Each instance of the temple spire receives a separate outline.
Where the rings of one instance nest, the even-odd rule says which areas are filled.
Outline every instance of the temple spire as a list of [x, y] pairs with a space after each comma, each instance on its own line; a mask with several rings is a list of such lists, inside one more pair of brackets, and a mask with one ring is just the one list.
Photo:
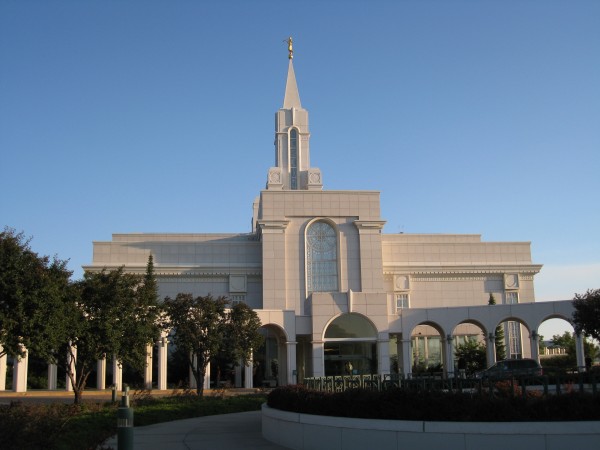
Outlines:
[[320, 169], [310, 166], [310, 152], [309, 141], [310, 137], [308, 111], [302, 108], [299, 96], [293, 65], [293, 56], [292, 37], [284, 41], [288, 46], [288, 70], [283, 107], [275, 113], [275, 165], [269, 169], [267, 180], [267, 190], [323, 190], [323, 185]]
[[292, 37], [289, 37], [286, 41], [288, 44], [288, 55], [289, 61], [287, 78], [284, 98], [283, 109], [293, 109], [291, 108], [302, 109], [295, 75], [292, 61], [293, 59], [293, 48]]

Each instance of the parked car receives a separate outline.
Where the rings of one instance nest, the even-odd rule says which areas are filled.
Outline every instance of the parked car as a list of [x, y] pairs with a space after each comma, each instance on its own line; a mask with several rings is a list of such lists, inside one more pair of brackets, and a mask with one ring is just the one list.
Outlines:
[[485, 370], [476, 373], [474, 377], [482, 379], [501, 379], [525, 376], [543, 376], [543, 370], [540, 364], [536, 360], [530, 359], [508, 359], [506, 360], [499, 361]]

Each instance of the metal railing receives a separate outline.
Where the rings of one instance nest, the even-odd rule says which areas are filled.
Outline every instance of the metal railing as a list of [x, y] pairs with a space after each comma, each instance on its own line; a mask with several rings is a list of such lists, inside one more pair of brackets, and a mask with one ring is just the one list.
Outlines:
[[538, 376], [521, 376], [509, 378], [482, 379], [480, 378], [455, 376], [451, 373], [448, 377], [441, 373], [413, 374], [406, 376], [399, 374], [385, 374], [334, 376], [305, 378], [302, 384], [310, 389], [327, 392], [342, 392], [349, 389], [358, 388], [379, 391], [393, 389], [402, 389], [414, 391], [430, 391], [459, 392], [482, 395], [488, 394], [492, 396], [501, 391], [511, 395], [527, 397], [529, 395], [558, 395], [576, 392], [585, 392], [597, 395], [600, 381], [600, 373], [594, 372], [584, 373], [566, 373]]

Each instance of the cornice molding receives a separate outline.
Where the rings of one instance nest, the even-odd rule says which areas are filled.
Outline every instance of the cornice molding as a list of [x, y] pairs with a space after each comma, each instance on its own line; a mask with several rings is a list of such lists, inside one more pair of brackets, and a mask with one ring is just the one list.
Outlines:
[[[237, 275], [245, 275], [249, 276], [262, 277], [262, 265], [229, 264], [226, 266], [218, 266], [212, 265], [204, 267], [200, 266], [162, 266], [154, 265], [154, 271], [155, 275], [162, 278], [171, 276], [180, 277], [207, 277]], [[134, 265], [136, 266], [120, 265], [105, 265], [101, 266], [83, 266], [84, 271], [99, 272], [104, 269], [111, 270], [123, 267], [126, 273], [139, 274], [146, 274], [146, 266]]]
[[387, 222], [383, 220], [355, 220], [353, 223], [359, 231], [362, 230], [382, 230], [385, 224]]
[[285, 230], [290, 222], [289, 220], [259, 220], [257, 222], [263, 233], [271, 231], [269, 232], [285, 231]]
[[383, 271], [385, 275], [390, 275], [437, 274], [503, 274], [508, 273], [531, 274], [538, 274], [543, 265], [529, 264], [494, 264], [486, 265], [482, 264], [464, 265], [416, 265], [384, 265]]

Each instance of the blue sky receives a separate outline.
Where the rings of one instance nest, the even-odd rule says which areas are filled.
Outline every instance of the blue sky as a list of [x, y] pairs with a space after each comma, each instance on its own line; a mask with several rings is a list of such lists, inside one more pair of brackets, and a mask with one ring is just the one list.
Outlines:
[[292, 35], [296, 44], [294, 64], [303, 106], [311, 112], [311, 164], [322, 169], [326, 189], [380, 189], [386, 233], [481, 233], [485, 241], [532, 241], [533, 262], [545, 265], [535, 284], [538, 300], [573, 298], [573, 293], [600, 287], [600, 206], [600, 1], [217, 1], [0, 1], [0, 8], [0, 223], [31, 235], [33, 250], [67, 259], [78, 278], [83, 264], [91, 263], [93, 240], [110, 240], [112, 232], [249, 232], [252, 200], [265, 185], [267, 169], [274, 164], [274, 112], [282, 106], [287, 64], [285, 37]]

